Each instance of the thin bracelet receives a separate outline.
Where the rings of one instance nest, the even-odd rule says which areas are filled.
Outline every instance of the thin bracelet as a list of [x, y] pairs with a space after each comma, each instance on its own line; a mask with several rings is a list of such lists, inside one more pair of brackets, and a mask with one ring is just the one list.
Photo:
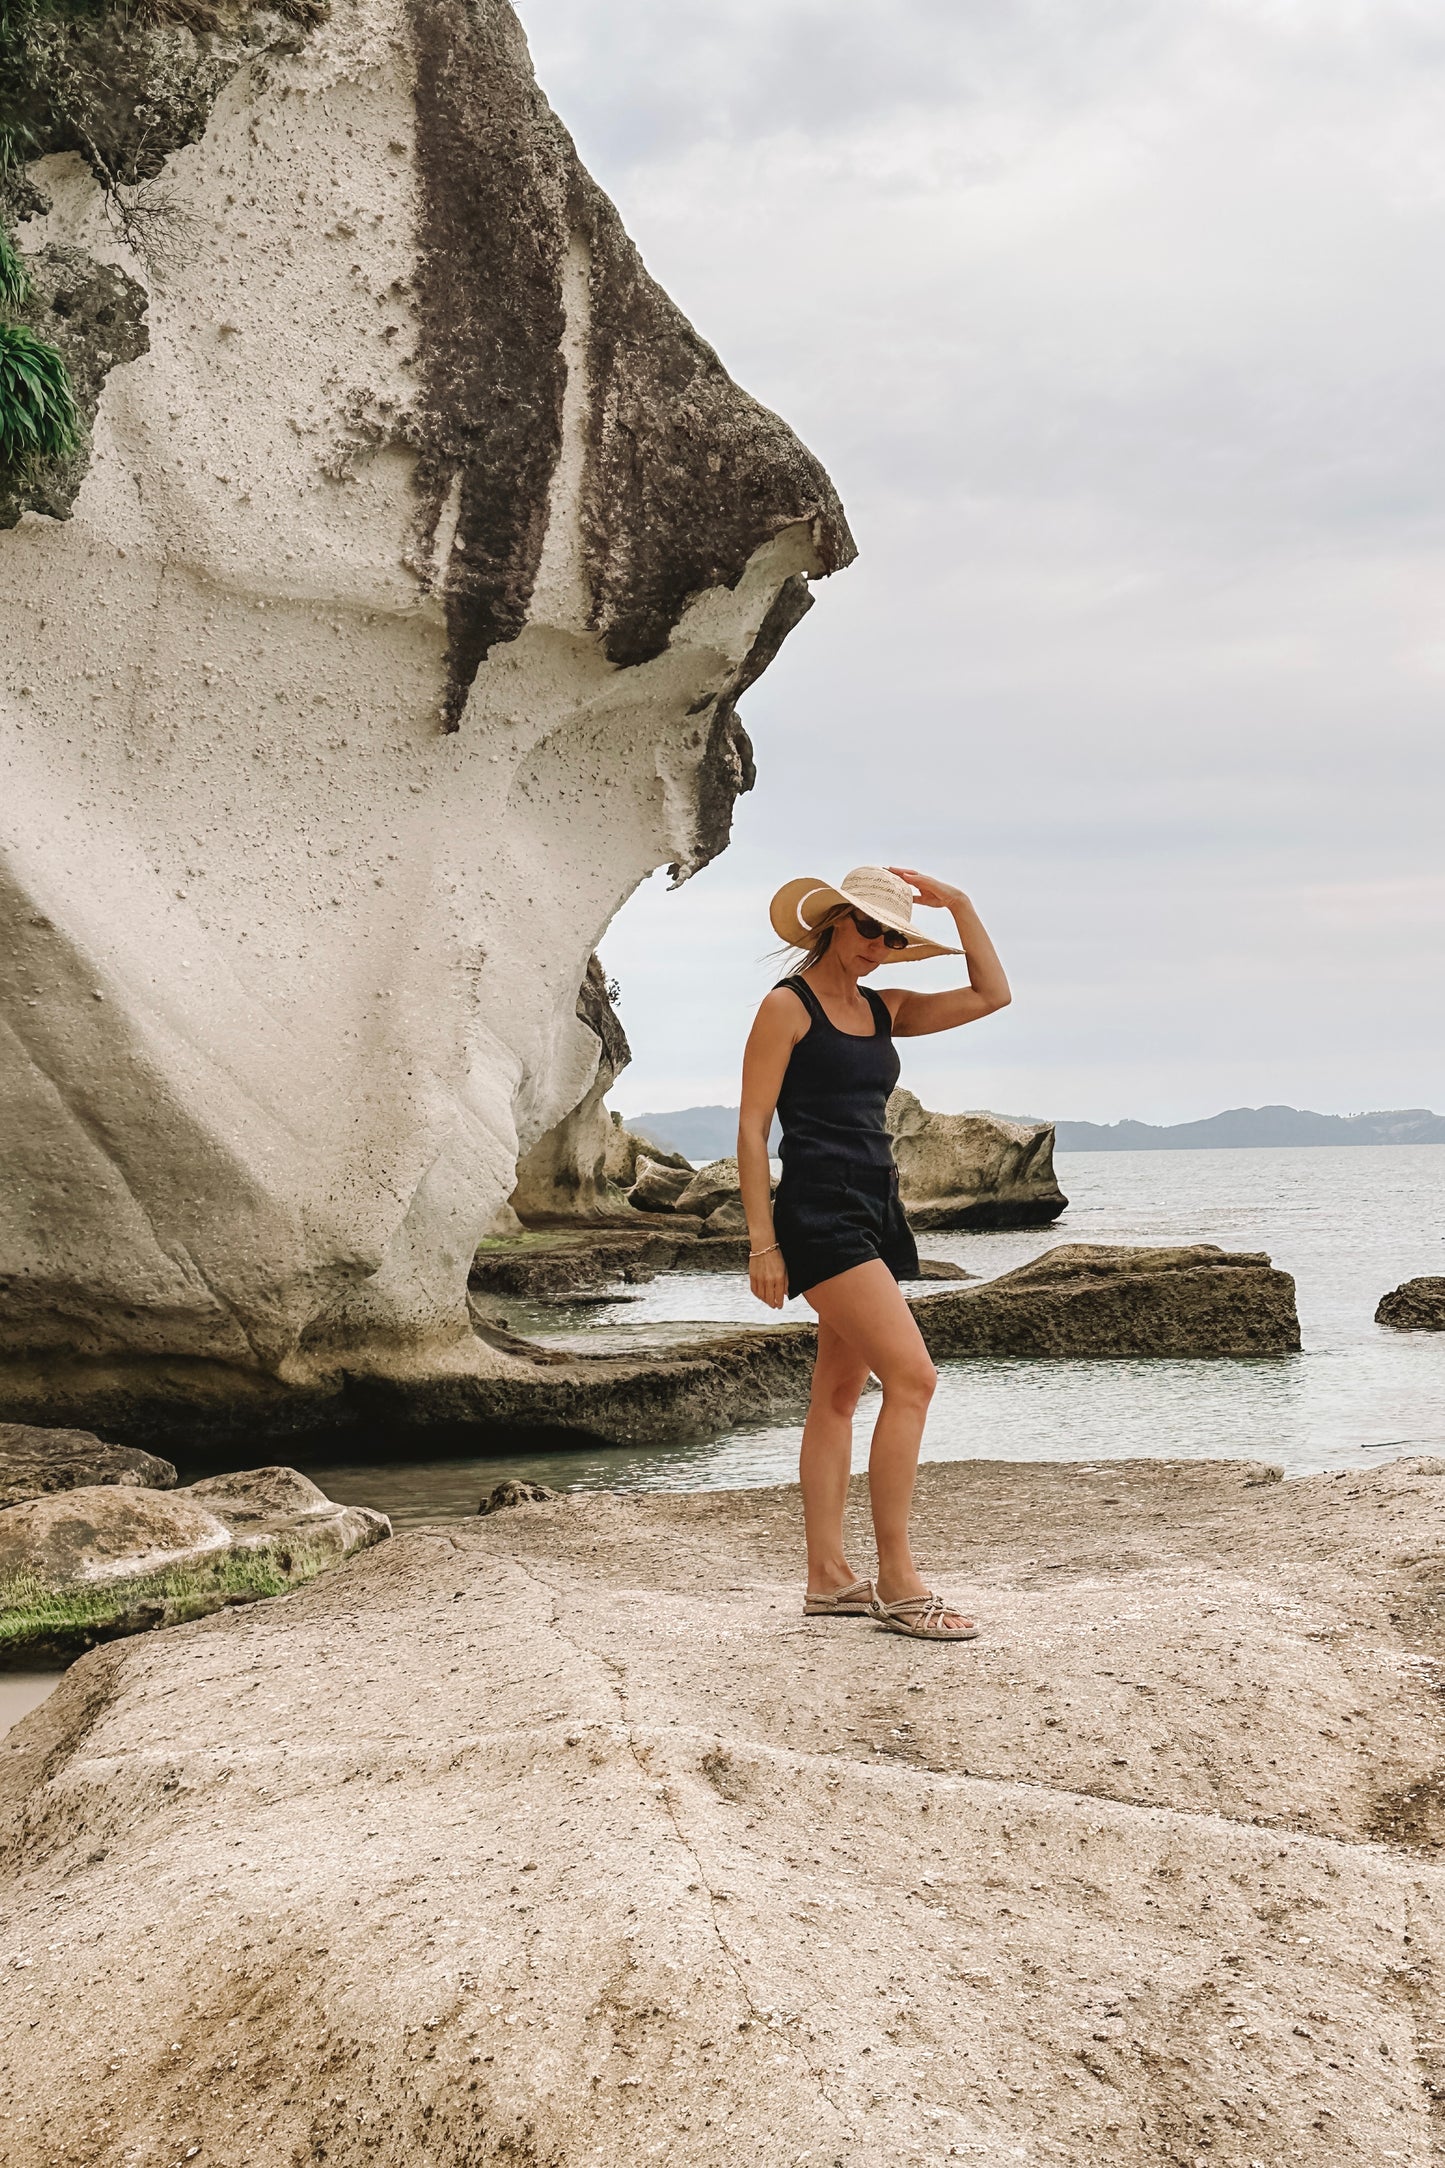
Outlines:
[[750, 1261], [772, 1253], [780, 1249], [780, 1245], [776, 1241], [761, 1250], [750, 1250], [748, 1254]]

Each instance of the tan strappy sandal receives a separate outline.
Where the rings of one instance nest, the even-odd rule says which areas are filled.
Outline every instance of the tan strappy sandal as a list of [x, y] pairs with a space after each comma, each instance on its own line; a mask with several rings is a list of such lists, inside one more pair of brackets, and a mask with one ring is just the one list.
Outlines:
[[959, 1627], [946, 1626], [941, 1622], [947, 1617], [960, 1615], [958, 1608], [931, 1591], [922, 1597], [886, 1604], [875, 1595], [869, 1610], [876, 1623], [887, 1630], [915, 1638], [939, 1641], [964, 1641], [978, 1637], [978, 1627], [972, 1624]]
[[864, 1578], [833, 1594], [805, 1594], [804, 1616], [827, 1617], [869, 1616], [875, 1601], [875, 1589], [871, 1581]]

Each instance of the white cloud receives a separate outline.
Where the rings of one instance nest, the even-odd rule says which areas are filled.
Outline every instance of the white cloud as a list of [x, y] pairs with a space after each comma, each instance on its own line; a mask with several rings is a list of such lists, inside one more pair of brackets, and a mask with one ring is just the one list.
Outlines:
[[638, 1058], [625, 1104], [728, 1097], [773, 886], [793, 870], [833, 871], [875, 854], [959, 869], [996, 927], [1017, 985], [1015, 1008], [962, 1037], [910, 1050], [910, 1070], [940, 1102], [1159, 1120], [1266, 1097], [1331, 1107], [1439, 1101], [1445, 940], [1439, 908], [1445, 565], [1444, 14], [1415, 0], [892, 0], [523, 0], [539, 74], [656, 272], [743, 382], [787, 416], [834, 471], [863, 548], [746, 703], [761, 773], [734, 851], [676, 898], [644, 891], [607, 940]]

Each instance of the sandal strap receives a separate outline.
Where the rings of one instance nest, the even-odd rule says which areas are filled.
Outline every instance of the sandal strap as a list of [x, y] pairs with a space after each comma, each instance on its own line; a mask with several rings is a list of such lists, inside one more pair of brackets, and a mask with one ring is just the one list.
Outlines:
[[928, 1628], [936, 1626], [947, 1616], [952, 1615], [951, 1608], [946, 1600], [932, 1591], [924, 1596], [885, 1604], [880, 1598], [876, 1607], [882, 1613]]

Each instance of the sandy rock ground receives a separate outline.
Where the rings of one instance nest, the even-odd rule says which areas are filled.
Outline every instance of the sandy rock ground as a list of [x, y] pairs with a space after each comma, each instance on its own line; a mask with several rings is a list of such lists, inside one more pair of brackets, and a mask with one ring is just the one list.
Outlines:
[[1439, 2161], [1445, 2133], [1440, 2011], [1445, 1461], [1282, 1483], [1243, 1463], [928, 1467], [920, 1485], [922, 1552], [932, 1576], [985, 1622], [977, 1645], [937, 1648], [801, 1613], [795, 1493], [572, 1498], [400, 1538], [286, 1599], [91, 1654], [0, 1752], [0, 1829], [5, 1847], [0, 2014], [9, 2168], [165, 2163], [597, 2164], [1112, 2163], [1294, 2168]]

